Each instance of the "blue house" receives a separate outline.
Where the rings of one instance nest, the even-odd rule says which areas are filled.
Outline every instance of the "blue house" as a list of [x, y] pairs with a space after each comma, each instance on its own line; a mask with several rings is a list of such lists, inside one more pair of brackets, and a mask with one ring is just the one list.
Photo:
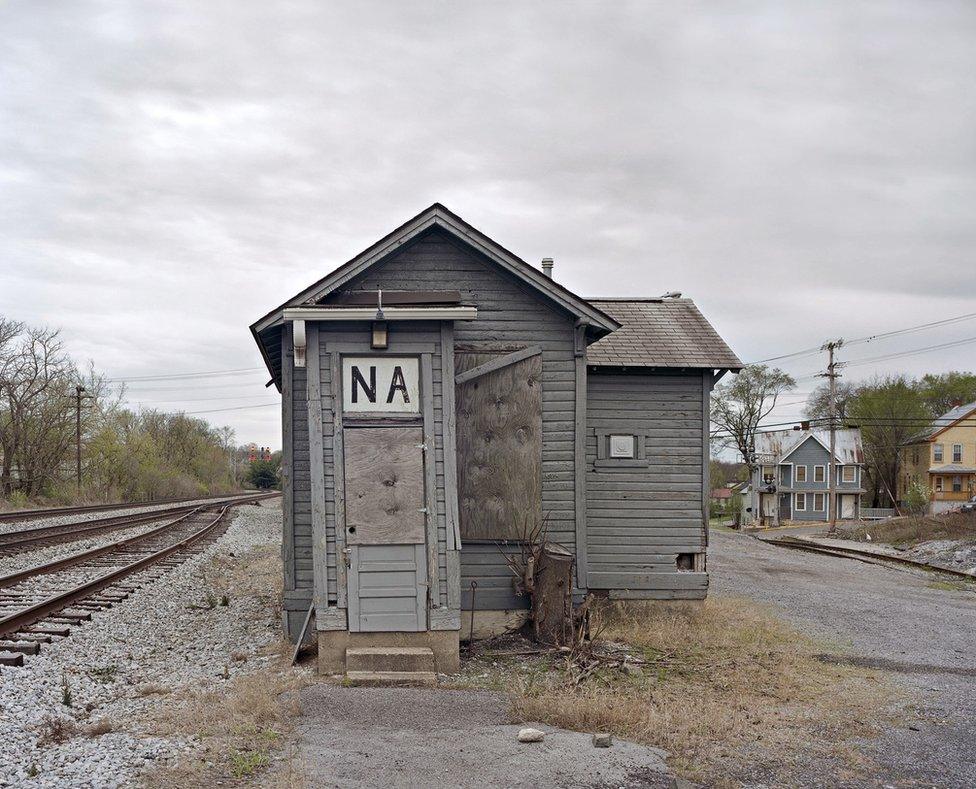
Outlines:
[[830, 478], [830, 439], [828, 430], [790, 430], [763, 432], [756, 435], [755, 448], [757, 467], [752, 476], [751, 519], [769, 527], [791, 521], [830, 521], [831, 507], [835, 507], [837, 520], [855, 520], [860, 515], [864, 458], [861, 435], [858, 429], [844, 429], [835, 431], [834, 480]]

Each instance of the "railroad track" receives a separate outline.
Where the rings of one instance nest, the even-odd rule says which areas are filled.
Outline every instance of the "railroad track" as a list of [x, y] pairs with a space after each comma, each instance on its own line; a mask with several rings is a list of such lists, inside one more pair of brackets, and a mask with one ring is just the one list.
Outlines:
[[226, 499], [230, 497], [227, 493], [208, 496], [200, 496], [193, 499], [182, 498], [166, 498], [149, 501], [67, 507], [43, 508], [0, 513], [0, 523], [6, 523], [77, 514], [93, 513], [104, 511], [121, 510], [175, 503], [186, 503], [192, 501], [202, 501], [210, 499]]
[[[0, 534], [0, 556], [15, 554], [51, 545], [76, 541], [109, 532], [188, 513], [200, 508], [200, 503], [195, 503], [161, 508], [145, 513], [116, 515], [104, 518], [79, 521], [52, 526], [21, 529]], [[224, 496], [210, 505], [217, 506], [226, 503], [248, 503], [280, 495], [280, 492], [231, 497]]]
[[71, 627], [91, 619], [92, 613], [109, 608], [123, 601], [136, 589], [161, 577], [217, 539], [226, 530], [229, 519], [225, 517], [231, 504], [201, 506], [149, 532], [37, 567], [0, 578], [0, 665], [21, 665], [25, 654], [37, 654], [42, 644], [70, 634]]
[[958, 578], [962, 578], [972, 582], [976, 582], [976, 578], [970, 574], [962, 571], [921, 562], [898, 556], [869, 551], [864, 551], [853, 548], [837, 546], [831, 546], [787, 536], [764, 540], [766, 543], [794, 549], [852, 559], [867, 563], [911, 568], [949, 575]]

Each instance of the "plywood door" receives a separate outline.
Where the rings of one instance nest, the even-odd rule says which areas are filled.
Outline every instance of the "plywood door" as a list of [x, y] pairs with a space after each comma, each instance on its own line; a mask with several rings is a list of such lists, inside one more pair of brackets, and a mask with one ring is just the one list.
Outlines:
[[343, 433], [346, 497], [345, 516], [346, 541], [349, 553], [348, 592], [349, 630], [366, 632], [419, 631], [426, 630], [427, 584], [423, 431], [420, 427], [345, 428]]
[[841, 503], [841, 512], [840, 517], [843, 519], [853, 519], [855, 516], [855, 505], [856, 497], [852, 495], [843, 495], [839, 496]]
[[376, 427], [372, 428], [348, 428], [344, 430], [346, 498], [346, 545], [367, 544], [415, 544], [425, 542], [423, 431], [421, 427]]
[[[520, 539], [541, 521], [542, 396], [542, 356], [536, 355], [458, 385], [456, 393], [458, 490], [461, 539]], [[463, 373], [492, 360], [496, 354], [460, 352], [455, 357], [456, 372]]]

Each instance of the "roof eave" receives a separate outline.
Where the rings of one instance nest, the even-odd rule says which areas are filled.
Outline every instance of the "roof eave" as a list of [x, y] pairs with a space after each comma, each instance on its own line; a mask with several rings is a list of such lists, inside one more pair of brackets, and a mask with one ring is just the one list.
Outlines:
[[602, 311], [533, 267], [473, 227], [441, 204], [435, 203], [318, 281], [276, 308], [254, 323], [252, 327], [260, 332], [283, 320], [282, 311], [286, 308], [314, 303], [360, 274], [424, 232], [437, 226], [454, 235], [513, 275], [535, 288], [597, 332], [610, 333], [622, 326]]

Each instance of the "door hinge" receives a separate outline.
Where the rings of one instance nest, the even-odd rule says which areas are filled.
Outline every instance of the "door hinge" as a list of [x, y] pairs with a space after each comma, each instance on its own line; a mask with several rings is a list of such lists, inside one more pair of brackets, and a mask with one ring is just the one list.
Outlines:
[[415, 446], [418, 448], [422, 449], [422, 451], [426, 452], [427, 450], [427, 445], [426, 443], [422, 443]]
[[429, 513], [429, 509], [427, 507], [423, 507], [418, 509], [418, 512], [426, 514]]

